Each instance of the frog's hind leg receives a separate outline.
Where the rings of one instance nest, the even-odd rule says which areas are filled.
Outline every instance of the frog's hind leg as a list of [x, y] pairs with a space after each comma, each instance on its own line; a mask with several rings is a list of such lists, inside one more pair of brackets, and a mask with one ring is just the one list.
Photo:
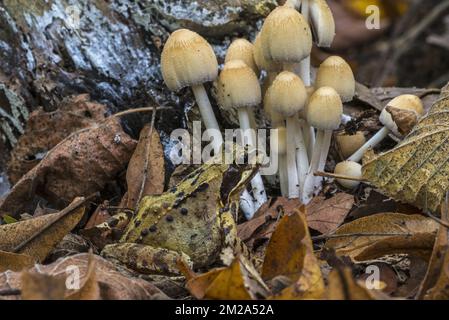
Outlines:
[[132, 243], [120, 243], [105, 246], [101, 253], [102, 256], [108, 259], [116, 260], [131, 269], [141, 273], [150, 274], [179, 275], [178, 260], [181, 259], [185, 262], [192, 268], [193, 264], [190, 258], [186, 254], [166, 249], [153, 247], [151, 246]]

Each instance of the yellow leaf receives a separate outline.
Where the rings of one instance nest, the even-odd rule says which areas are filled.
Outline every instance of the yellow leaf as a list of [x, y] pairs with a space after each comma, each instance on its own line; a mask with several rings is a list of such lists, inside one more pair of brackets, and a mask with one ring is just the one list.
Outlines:
[[285, 276], [290, 278], [294, 283], [275, 296], [271, 297], [273, 299], [311, 299], [321, 297], [324, 289], [324, 285], [319, 265], [317, 260], [313, 252], [313, 248], [304, 213], [297, 210], [292, 214], [284, 216], [279, 223], [271, 238], [267, 248], [264, 262], [262, 270], [263, 279], [272, 279], [277, 276]]
[[348, 267], [343, 269], [336, 269], [332, 270], [329, 276], [328, 281], [328, 287], [326, 291], [326, 295], [327, 299], [332, 300], [368, 300], [387, 299], [387, 296], [381, 293], [380, 291], [372, 289], [373, 290], [368, 289], [360, 283], [356, 281], [353, 277], [350, 269]]
[[195, 297], [207, 299], [230, 300], [242, 300], [259, 299], [268, 296], [269, 290], [264, 283], [255, 269], [247, 259], [240, 255], [234, 259], [229, 267], [214, 269], [205, 274], [199, 276], [192, 279], [188, 282], [187, 287]]
[[449, 149], [449, 90], [443, 90], [441, 98], [434, 104], [427, 115], [421, 119], [408, 136], [392, 150], [376, 156], [371, 152], [365, 154], [363, 169], [363, 177], [387, 195], [397, 200], [436, 212], [440, 206], [444, 197], [449, 189], [449, 163], [448, 159]]
[[326, 243], [326, 247], [335, 249], [337, 254], [348, 256], [355, 260], [360, 261], [374, 259], [388, 254], [401, 253], [407, 253], [424, 257], [428, 257], [432, 248], [438, 226], [436, 222], [429, 218], [424, 217], [420, 215], [410, 215], [394, 213], [381, 213], [361, 218], [341, 226], [335, 233]]
[[77, 198], [65, 209], [57, 213], [45, 215], [39, 217], [10, 224], [0, 226], [0, 250], [12, 252], [16, 250], [14, 253], [24, 254], [30, 256], [39, 261], [43, 261], [56, 244], [60, 242], [64, 236], [70, 232], [78, 223], [84, 215], [85, 208], [81, 207], [67, 211], [72, 205], [76, 205], [79, 201], [83, 201], [82, 198]]
[[359, 16], [364, 17], [368, 14], [366, 11], [369, 6], [373, 5], [379, 8], [382, 20], [384, 18], [391, 17], [391, 15], [395, 13], [399, 14], [403, 14], [408, 8], [407, 1], [401, 0], [389, 1], [388, 8], [385, 4], [385, 1], [379, 0], [344, 0], [344, 6], [351, 10]]

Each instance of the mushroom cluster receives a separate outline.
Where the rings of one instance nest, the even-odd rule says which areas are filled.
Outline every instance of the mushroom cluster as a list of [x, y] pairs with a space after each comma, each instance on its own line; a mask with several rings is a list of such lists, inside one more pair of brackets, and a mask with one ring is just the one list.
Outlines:
[[[282, 195], [289, 198], [298, 198], [306, 205], [320, 190], [322, 180], [314, 174], [324, 170], [334, 131], [352, 118], [343, 113], [343, 103], [351, 101], [355, 94], [355, 80], [350, 65], [341, 57], [331, 56], [323, 61], [312, 78], [310, 58], [313, 45], [320, 47], [331, 47], [335, 34], [335, 22], [331, 11], [325, 0], [287, 0], [285, 4], [274, 9], [266, 18], [253, 43], [245, 39], [236, 39], [230, 44], [220, 75], [216, 57], [210, 45], [197, 33], [184, 29], [173, 32], [164, 47], [162, 55], [162, 72], [165, 82], [170, 89], [175, 91], [188, 86], [192, 89], [206, 128], [220, 130], [203, 83], [214, 81], [216, 101], [224, 109], [236, 110], [246, 145], [257, 149], [257, 136], [252, 129], [257, 129], [254, 110], [263, 104], [263, 111], [276, 133], [270, 136], [271, 155], [278, 157], [278, 173]], [[335, 167], [336, 180], [345, 188], [355, 188], [361, 179], [361, 167], [359, 163], [365, 151], [379, 142], [390, 133], [400, 137], [406, 133], [408, 125], [421, 116], [423, 111], [419, 98], [411, 96], [401, 96], [390, 102], [382, 113], [379, 120], [386, 126], [367, 142], [362, 132], [357, 132], [355, 136], [336, 134], [336, 144], [341, 148], [340, 153], [346, 160]], [[262, 177], [257, 173], [251, 183], [252, 195], [247, 190], [242, 196], [241, 207], [249, 220], [254, 213], [267, 199]], [[223, 144], [221, 133], [214, 137], [214, 149], [219, 153]]]

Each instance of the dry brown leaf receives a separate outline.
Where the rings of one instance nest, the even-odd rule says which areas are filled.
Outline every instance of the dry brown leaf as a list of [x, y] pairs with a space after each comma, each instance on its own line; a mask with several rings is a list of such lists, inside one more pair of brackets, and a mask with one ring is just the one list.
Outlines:
[[[418, 292], [417, 297], [418, 299], [441, 300], [449, 300], [449, 229], [440, 224], [432, 254], [428, 265], [426, 274]], [[442, 221], [449, 222], [449, 212], [448, 214], [447, 203], [442, 209], [441, 217], [442, 216]]]
[[449, 92], [443, 90], [440, 99], [434, 103], [427, 115], [421, 119], [408, 136], [392, 150], [375, 156], [373, 152], [367, 152], [364, 159], [363, 172], [364, 178], [374, 185], [387, 195], [395, 199], [418, 206], [420, 208], [428, 209], [434, 212], [438, 210], [449, 187], [449, 163], [448, 159], [449, 149], [449, 132], [448, 128], [449, 122]]
[[36, 263], [36, 259], [30, 256], [23, 254], [18, 254], [4, 251], [0, 251], [0, 272], [3, 272], [7, 270], [18, 271], [32, 267]]
[[338, 268], [331, 271], [328, 280], [328, 286], [326, 292], [326, 298], [330, 300], [372, 300], [387, 299], [388, 297], [384, 295], [378, 290], [373, 289], [371, 290], [363, 286], [361, 282], [357, 282], [353, 277], [351, 270], [348, 268], [338, 269]]
[[229, 267], [223, 268], [213, 269], [207, 273], [196, 277], [192, 279], [188, 282], [187, 287], [194, 296], [198, 298], [224, 300], [241, 300], [260, 299], [265, 297], [269, 294], [269, 290], [264, 283], [257, 272], [249, 261], [242, 256], [237, 256]]
[[344, 220], [354, 204], [354, 196], [344, 193], [339, 193], [328, 199], [320, 196], [313, 199], [306, 207], [306, 214], [308, 226], [324, 234], [328, 234], [338, 228]]
[[324, 288], [324, 284], [319, 265], [313, 251], [313, 247], [305, 217], [303, 212], [297, 210], [292, 214], [286, 215], [282, 218], [272, 236], [267, 248], [262, 270], [262, 277], [265, 279], [272, 279], [278, 276], [285, 276], [290, 278], [294, 283], [272, 298], [275, 299], [305, 299], [318, 298], [322, 296]]
[[135, 150], [129, 162], [126, 177], [128, 189], [127, 194], [126, 208], [135, 209], [141, 198], [147, 195], [161, 194], [164, 188], [165, 172], [164, 153], [157, 130], [150, 125], [146, 125], [142, 130], [140, 134], [140, 138]]
[[336, 231], [326, 243], [326, 247], [334, 249], [338, 255], [348, 256], [357, 261], [373, 259], [389, 254], [402, 253], [407, 253], [418, 256], [424, 257], [428, 257], [433, 245], [438, 225], [435, 221], [420, 215], [408, 215], [396, 213], [382, 213], [358, 219], [342, 226]]
[[275, 230], [277, 223], [284, 214], [292, 213], [301, 206], [301, 202], [297, 199], [290, 199], [279, 197], [274, 201], [268, 201], [258, 210], [254, 218], [237, 226], [238, 232], [238, 236], [246, 243], [248, 247], [253, 248], [254, 242], [264, 239], [268, 240], [271, 236], [272, 232]]
[[85, 279], [79, 289], [74, 292], [69, 294], [65, 299], [72, 300], [98, 300], [101, 298], [100, 294], [100, 290], [99, 283], [96, 276], [96, 261], [93, 254], [89, 254], [88, 259], [87, 266], [87, 270], [84, 279]]
[[64, 278], [60, 276], [56, 277], [50, 275], [34, 272], [25, 271], [20, 274], [21, 292], [21, 298], [24, 300], [59, 300], [64, 299], [64, 295], [66, 288], [65, 282]]
[[[18, 246], [27, 241], [26, 245], [22, 246], [16, 253], [25, 254], [34, 258], [39, 261], [43, 261], [56, 244], [60, 242], [66, 234], [70, 232], [78, 223], [84, 215], [85, 208], [81, 207], [69, 212], [63, 210], [59, 213], [51, 214], [10, 224], [0, 226], [0, 250], [12, 252]], [[82, 199], [75, 199], [72, 205], [78, 203]], [[31, 236], [35, 238], [30, 240]], [[38, 232], [39, 234], [35, 236]]]
[[135, 142], [123, 130], [117, 117], [112, 117], [99, 124], [77, 131], [62, 141], [49, 152], [40, 163], [23, 176], [0, 203], [0, 215], [4, 214], [17, 215], [26, 210], [37, 195], [50, 202], [53, 206], [60, 207], [64, 206], [75, 197], [79, 196], [88, 195], [102, 189], [106, 183], [113, 180], [126, 166], [135, 147]]
[[[139, 300], [148, 299], [168, 299], [168, 297], [150, 283], [144, 280], [123, 275], [117, 271], [113, 264], [97, 255], [82, 253], [55, 261], [54, 263], [47, 265], [38, 265], [28, 271], [29, 273], [43, 276], [47, 279], [55, 279], [55, 286], [59, 286], [62, 278], [62, 282], [64, 290], [62, 295], [65, 299], [78, 297], [84, 299], [87, 297], [91, 298], [96, 296], [105, 300], [126, 300], [135, 299]], [[0, 290], [11, 289], [23, 289], [23, 284], [21, 281], [21, 273], [8, 271], [7, 273], [0, 273]], [[70, 282], [69, 278], [79, 271], [80, 280], [80, 290], [85, 290], [87, 291], [77, 296], [73, 289], [67, 289], [66, 281]], [[53, 290], [52, 286], [53, 282], [44, 282], [38, 291], [41, 292]], [[99, 293], [92, 289], [92, 284], [99, 289]], [[17, 296], [9, 296], [8, 298], [12, 299], [17, 298]], [[93, 273], [96, 275], [92, 278]], [[74, 271], [76, 267], [78, 271]]]
[[88, 221], [84, 227], [84, 229], [89, 229], [94, 227], [106, 221], [111, 218], [109, 211], [105, 208], [109, 206], [109, 201], [104, 201], [101, 205], [97, 207], [93, 214], [90, 217]]
[[90, 98], [88, 94], [83, 94], [77, 96], [69, 97], [62, 101], [57, 107], [57, 111], [46, 112], [41, 108], [33, 111], [27, 121], [25, 132], [20, 137], [17, 143], [11, 153], [11, 158], [8, 164], [8, 177], [13, 185], [27, 172], [37, 165], [42, 157], [62, 140], [72, 133], [80, 129], [85, 128], [104, 120], [106, 111], [106, 106], [96, 103], [90, 102]]

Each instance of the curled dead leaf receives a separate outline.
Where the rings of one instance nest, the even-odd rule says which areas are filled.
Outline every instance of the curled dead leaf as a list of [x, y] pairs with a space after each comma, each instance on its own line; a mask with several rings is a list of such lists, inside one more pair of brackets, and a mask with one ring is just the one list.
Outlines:
[[304, 299], [319, 298], [323, 295], [324, 284], [318, 262], [313, 251], [313, 247], [307, 225], [306, 219], [303, 211], [296, 210], [293, 214], [286, 215], [282, 218], [272, 236], [267, 248], [262, 270], [262, 277], [265, 279], [272, 279], [278, 276], [288, 277], [293, 283], [271, 299]]
[[88, 127], [105, 119], [106, 110], [106, 106], [96, 103], [91, 102], [88, 94], [82, 94], [82, 95], [67, 97], [56, 107], [56, 111], [47, 112], [40, 108], [31, 113], [27, 121], [25, 132], [21, 136], [11, 152], [11, 159], [8, 164], [8, 175], [11, 183], [14, 184], [27, 172], [37, 165], [44, 155], [66, 137], [76, 131]]
[[328, 199], [321, 196], [316, 197], [306, 206], [306, 214], [308, 226], [324, 234], [332, 232], [338, 228], [344, 220], [354, 204], [354, 196], [344, 193], [339, 193]]
[[78, 223], [84, 215], [85, 208], [77, 204], [84, 204], [83, 198], [76, 198], [68, 208], [57, 213], [38, 217], [10, 224], [0, 226], [0, 250], [28, 255], [39, 261], [43, 261], [56, 244], [60, 242], [66, 234], [70, 232]]
[[237, 256], [231, 264], [231, 265], [225, 268], [218, 268], [197, 276], [188, 281], [187, 286], [192, 295], [199, 299], [235, 300], [263, 299], [269, 295], [269, 290], [261, 278], [249, 261], [242, 256]]
[[73, 133], [48, 152], [41, 162], [22, 177], [13, 187], [4, 199], [0, 200], [0, 215], [5, 213], [17, 215], [28, 209], [33, 212], [31, 206], [36, 196], [42, 197], [55, 207], [63, 207], [76, 196], [88, 195], [102, 189], [106, 183], [114, 179], [118, 173], [124, 170], [135, 147], [135, 142], [123, 130], [118, 119], [112, 116], [103, 122]]
[[161, 194], [164, 188], [165, 174], [164, 153], [157, 130], [150, 125], [146, 125], [141, 131], [139, 141], [129, 162], [126, 177], [128, 189], [127, 193], [126, 208], [135, 209], [141, 198], [147, 195]]
[[[84, 299], [127, 300], [134, 299], [138, 300], [151, 299], [169, 299], [166, 295], [150, 283], [144, 280], [123, 275], [117, 271], [113, 264], [97, 255], [83, 253], [58, 260], [48, 265], [38, 265], [26, 272], [32, 275], [32, 279], [36, 285], [23, 282], [22, 273], [16, 272], [0, 273], [0, 290], [13, 290], [17, 289], [22, 291], [22, 296], [25, 292], [27, 298], [33, 295], [44, 295], [51, 292], [52, 296], [58, 296], [59, 299]], [[73, 284], [75, 272], [79, 277], [79, 289], [69, 289], [66, 283]], [[13, 299], [18, 297], [18, 295], [12, 295], [7, 297]], [[61, 283], [63, 288], [62, 295], [60, 289]], [[40, 282], [36, 284], [36, 279]]]
[[407, 253], [422, 257], [429, 257], [434, 241], [438, 225], [435, 221], [420, 215], [410, 215], [395, 213], [383, 213], [361, 218], [343, 225], [332, 235], [325, 245], [328, 248], [333, 248], [338, 255], [347, 256], [357, 261], [373, 259], [389, 254], [402, 253]]

